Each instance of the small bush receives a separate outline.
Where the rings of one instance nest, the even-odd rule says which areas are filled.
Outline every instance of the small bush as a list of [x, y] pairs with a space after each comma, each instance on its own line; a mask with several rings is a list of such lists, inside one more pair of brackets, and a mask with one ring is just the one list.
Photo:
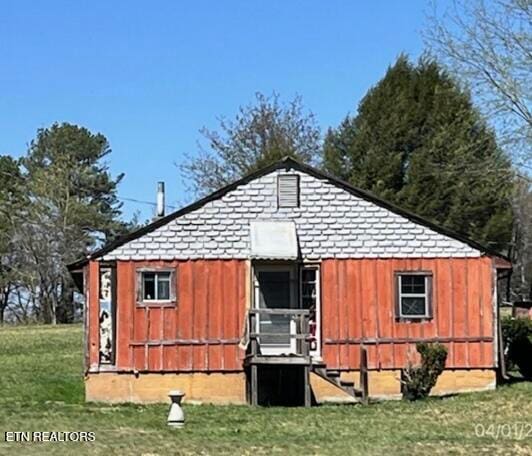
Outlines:
[[421, 366], [408, 366], [402, 373], [403, 398], [410, 400], [415, 400], [427, 397], [436, 383], [437, 379], [444, 369], [447, 356], [447, 350], [442, 344], [417, 343], [416, 348], [421, 357]]
[[501, 322], [504, 348], [505, 363], [508, 370], [512, 370], [516, 367], [525, 378], [532, 379], [532, 320], [525, 318], [520, 318], [504, 317]]

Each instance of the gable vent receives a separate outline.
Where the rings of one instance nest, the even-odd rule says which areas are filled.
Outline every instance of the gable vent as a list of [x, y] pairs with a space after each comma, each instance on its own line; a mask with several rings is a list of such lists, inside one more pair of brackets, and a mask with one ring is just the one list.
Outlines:
[[295, 175], [285, 175], [278, 175], [278, 208], [290, 208], [299, 207], [299, 176], [294, 174]]

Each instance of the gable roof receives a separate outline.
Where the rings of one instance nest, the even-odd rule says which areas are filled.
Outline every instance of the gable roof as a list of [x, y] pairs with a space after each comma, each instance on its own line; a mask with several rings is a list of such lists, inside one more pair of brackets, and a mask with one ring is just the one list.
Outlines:
[[161, 227], [172, 221], [201, 207], [210, 202], [221, 198], [229, 192], [240, 186], [279, 169], [293, 169], [310, 175], [318, 179], [325, 180], [331, 184], [355, 196], [388, 210], [409, 220], [450, 238], [455, 239], [487, 255], [501, 259], [507, 262], [511, 261], [507, 257], [465, 236], [450, 229], [443, 227], [380, 198], [367, 191], [358, 188], [327, 173], [305, 164], [299, 162], [290, 157], [286, 157], [281, 160], [254, 172], [222, 188], [191, 204], [126, 235], [120, 237], [76, 262], [68, 265], [68, 269], [72, 271], [85, 266], [90, 260], [99, 258], [130, 241], [134, 240]]

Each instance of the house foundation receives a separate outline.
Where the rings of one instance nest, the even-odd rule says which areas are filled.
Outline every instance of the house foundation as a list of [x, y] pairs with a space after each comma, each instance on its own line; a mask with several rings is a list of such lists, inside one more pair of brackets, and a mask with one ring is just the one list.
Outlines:
[[[459, 393], [492, 390], [496, 389], [496, 374], [494, 369], [466, 369], [452, 370], [450, 369], [443, 372], [431, 392], [431, 396], [441, 396]], [[402, 397], [400, 380], [401, 374], [400, 370], [376, 370], [368, 372], [369, 397], [373, 399], [399, 399]], [[345, 402], [345, 398], [341, 391], [336, 393], [336, 395], [331, 395], [334, 389], [327, 392], [320, 386], [314, 392], [318, 402]], [[359, 371], [349, 371], [347, 372], [342, 372], [341, 378], [345, 380], [352, 381], [359, 387]]]
[[87, 401], [115, 403], [127, 402], [140, 403], [168, 403], [168, 393], [172, 390], [180, 390], [185, 393], [184, 402], [193, 403], [232, 404], [246, 404], [246, 384], [245, 373], [237, 373], [148, 373], [136, 375], [132, 373], [89, 373], [85, 379], [85, 395]]
[[[233, 404], [246, 404], [246, 378], [244, 373], [167, 373], [163, 374], [153, 373], [140, 374], [124, 373], [90, 373], [85, 378], [86, 401], [117, 403], [126, 402], [141, 403], [149, 403], [168, 402], [168, 392], [177, 389], [185, 392], [185, 402], [192, 403]], [[447, 370], [442, 373], [430, 395], [439, 396], [467, 392], [493, 390], [496, 386], [496, 375], [493, 369], [476, 369], [472, 370]], [[369, 371], [369, 394], [371, 399], [401, 399], [400, 370]], [[352, 403], [356, 401], [345, 392], [312, 373], [310, 379], [312, 393], [317, 403]], [[352, 381], [359, 387], [359, 371], [350, 371], [341, 373], [342, 380]]]

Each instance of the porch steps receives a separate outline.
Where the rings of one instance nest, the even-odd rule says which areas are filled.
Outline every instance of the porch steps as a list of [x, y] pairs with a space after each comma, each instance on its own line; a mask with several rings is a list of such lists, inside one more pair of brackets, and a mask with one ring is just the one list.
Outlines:
[[359, 400], [362, 396], [362, 391], [356, 388], [354, 382], [350, 381], [342, 380], [340, 377], [340, 371], [333, 369], [327, 369], [325, 364], [312, 364], [312, 371], [320, 377], [328, 382], [333, 385], [337, 387], [352, 397]]

